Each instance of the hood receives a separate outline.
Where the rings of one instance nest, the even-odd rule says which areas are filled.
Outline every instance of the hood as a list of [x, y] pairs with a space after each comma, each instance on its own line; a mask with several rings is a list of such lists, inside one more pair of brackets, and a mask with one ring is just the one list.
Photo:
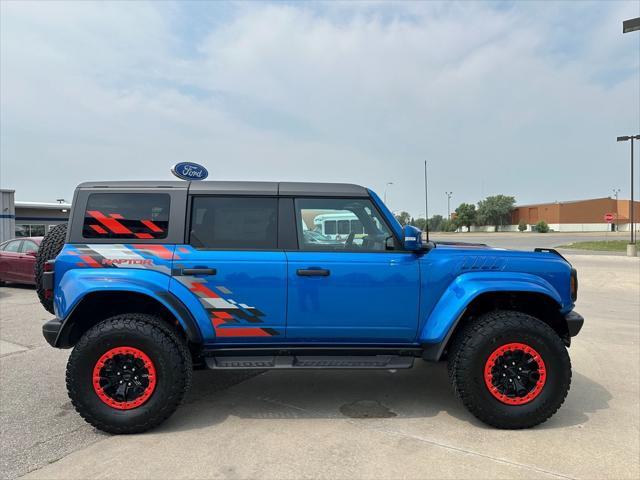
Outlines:
[[504, 250], [496, 247], [492, 247], [488, 245], [483, 243], [465, 242], [443, 241], [432, 242], [436, 245], [436, 248], [440, 246], [447, 248], [460, 248], [464, 249], [499, 250]]

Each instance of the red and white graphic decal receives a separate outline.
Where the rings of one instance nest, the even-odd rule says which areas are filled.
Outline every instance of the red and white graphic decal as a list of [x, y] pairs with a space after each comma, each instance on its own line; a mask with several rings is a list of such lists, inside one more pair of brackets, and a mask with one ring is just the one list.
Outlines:
[[188, 276], [177, 276], [176, 278], [194, 293], [199, 298], [201, 303], [210, 316], [213, 327], [218, 337], [266, 337], [278, 335], [278, 330], [256, 326], [263, 322], [264, 313], [256, 308], [243, 303], [239, 303], [230, 298], [223, 298], [220, 294], [232, 294], [230, 290], [223, 286], [208, 286], [205, 280]]

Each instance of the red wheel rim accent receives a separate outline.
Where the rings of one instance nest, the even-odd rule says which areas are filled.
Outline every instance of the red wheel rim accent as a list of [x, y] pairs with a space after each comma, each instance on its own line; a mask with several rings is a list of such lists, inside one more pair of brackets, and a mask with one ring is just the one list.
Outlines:
[[[528, 345], [521, 343], [514, 342], [503, 345], [494, 350], [485, 363], [484, 372], [485, 385], [493, 397], [497, 399], [501, 402], [510, 405], [522, 405], [530, 402], [540, 395], [546, 382], [546, 366], [540, 354], [534, 349]], [[515, 352], [520, 351], [531, 356], [537, 365], [537, 372], [539, 376], [532, 388], [524, 396], [509, 396], [503, 393], [494, 383], [494, 377], [496, 365], [499, 359], [509, 352]]]
[[[155, 388], [157, 379], [154, 365], [150, 358], [142, 351], [136, 348], [124, 346], [111, 349], [102, 355], [96, 363], [93, 370], [93, 385], [95, 393], [102, 402], [113, 408], [121, 410], [127, 410], [136, 408], [145, 403], [151, 396]], [[119, 355], [131, 355], [136, 359], [142, 361], [147, 372], [148, 383], [142, 394], [130, 401], [119, 401], [108, 395], [100, 384], [102, 370], [108, 361]]]

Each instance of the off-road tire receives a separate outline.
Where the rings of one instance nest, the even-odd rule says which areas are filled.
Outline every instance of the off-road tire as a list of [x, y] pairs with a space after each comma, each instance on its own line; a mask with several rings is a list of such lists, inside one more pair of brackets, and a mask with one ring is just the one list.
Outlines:
[[42, 275], [44, 271], [45, 263], [49, 260], [55, 259], [62, 249], [64, 245], [67, 231], [67, 224], [60, 224], [49, 230], [44, 237], [37, 252], [35, 266], [35, 279], [37, 295], [43, 307], [50, 313], [54, 314], [53, 297], [46, 298], [45, 291], [42, 286]]
[[[486, 424], [503, 429], [518, 429], [529, 428], [544, 422], [556, 413], [566, 398], [571, 382], [571, 365], [568, 353], [559, 335], [548, 325], [542, 321], [525, 313], [514, 311], [497, 310], [487, 313], [468, 323], [455, 336], [449, 352], [448, 363], [449, 379], [456, 395], [473, 415]], [[505, 404], [493, 396], [485, 383], [485, 365], [491, 355], [497, 348], [511, 342], [520, 342], [530, 346], [539, 353], [546, 367], [546, 381], [537, 396], [527, 403], [519, 405]]]
[[[69, 397], [77, 412], [89, 423], [98, 429], [112, 434], [128, 434], [144, 432], [159, 425], [171, 415], [183, 400], [191, 385], [192, 377], [192, 361], [190, 352], [185, 342], [156, 316], [145, 314], [121, 314], [102, 321], [87, 331], [76, 345], [69, 358], [66, 373], [66, 381]], [[96, 364], [103, 354], [116, 347], [128, 347], [137, 349], [145, 353], [154, 364], [157, 380], [154, 391], [147, 400], [139, 406], [126, 410], [116, 409], [101, 400], [93, 385], [93, 371]]]

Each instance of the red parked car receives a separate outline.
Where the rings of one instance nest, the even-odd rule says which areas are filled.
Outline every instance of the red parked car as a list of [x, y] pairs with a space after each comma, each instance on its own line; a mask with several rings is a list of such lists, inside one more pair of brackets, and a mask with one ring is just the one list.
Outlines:
[[35, 275], [34, 271], [36, 255], [43, 237], [24, 237], [10, 240], [0, 244], [0, 283], [7, 281], [26, 284], [35, 284]]

